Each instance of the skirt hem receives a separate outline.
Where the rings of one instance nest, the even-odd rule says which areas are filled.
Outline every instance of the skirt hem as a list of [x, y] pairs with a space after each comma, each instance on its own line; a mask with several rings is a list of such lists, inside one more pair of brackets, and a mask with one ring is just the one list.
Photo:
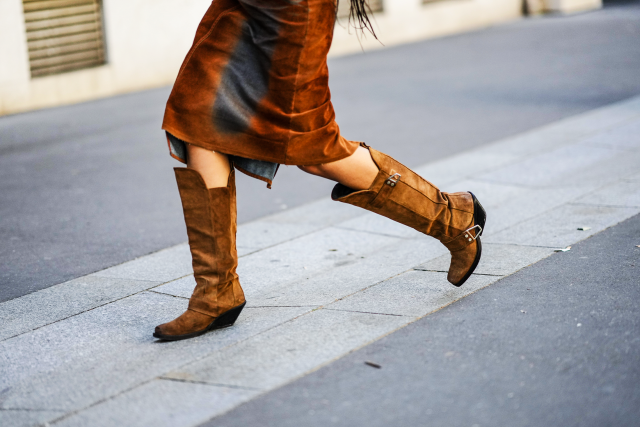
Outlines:
[[[226, 144], [220, 144], [213, 141], [202, 142], [193, 140], [172, 126], [164, 125], [162, 129], [180, 139], [188, 143], [199, 147], [229, 155], [270, 162], [295, 166], [309, 166], [330, 163], [349, 157], [357, 150], [360, 143], [344, 139], [340, 134], [337, 138], [350, 142], [349, 147], [344, 151], [336, 155], [325, 157], [315, 157], [309, 158], [308, 153], [304, 153], [305, 160], [298, 160], [287, 155], [281, 156], [270, 156], [266, 153], [262, 152], [252, 152], [245, 149], [236, 149]], [[184, 163], [185, 162], [171, 153], [171, 156]]]

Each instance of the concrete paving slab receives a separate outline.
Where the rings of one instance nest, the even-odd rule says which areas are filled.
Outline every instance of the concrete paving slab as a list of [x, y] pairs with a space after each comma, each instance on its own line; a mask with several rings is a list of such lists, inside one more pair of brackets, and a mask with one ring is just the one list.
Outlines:
[[528, 189], [519, 196], [507, 201], [500, 205], [490, 206], [487, 211], [488, 217], [483, 236], [487, 237], [500, 232], [510, 227], [515, 227], [531, 219], [544, 214], [549, 211], [557, 208], [592, 190], [592, 187], [560, 187], [562, 188], [538, 189]]
[[215, 415], [226, 411], [257, 395], [256, 391], [185, 382], [165, 380], [154, 380], [143, 385], [71, 416], [53, 424], [57, 427], [107, 427], [111, 426], [144, 427], [152, 426], [157, 427], [195, 426], [205, 421]]
[[308, 234], [318, 230], [319, 227], [314, 224], [291, 224], [290, 226], [277, 222], [256, 221], [238, 227], [237, 240], [237, 249], [239, 257], [243, 257], [253, 253]]
[[[564, 175], [561, 185], [568, 186], [585, 186], [590, 187], [594, 190], [600, 187], [614, 183], [619, 180], [623, 179], [636, 174], [640, 163], [640, 150], [626, 151], [615, 149], [611, 149], [615, 154], [602, 160], [588, 168], [583, 169], [578, 173]], [[575, 146], [581, 149], [580, 147], [586, 145], [581, 143]]]
[[189, 249], [188, 244], [184, 243], [110, 268], [92, 274], [97, 277], [105, 277], [138, 280], [145, 280], [163, 282], [167, 282], [187, 275], [193, 273], [191, 262], [191, 255]]
[[325, 310], [320, 309], [279, 326], [184, 367], [173, 371], [163, 377], [168, 378], [232, 386], [259, 388], [265, 390], [280, 386], [369, 342], [406, 324], [411, 319], [405, 317]]
[[21, 410], [4, 410], [0, 409], [0, 425], [4, 427], [21, 427], [38, 425], [42, 425], [47, 421], [55, 418], [64, 414], [62, 411], [43, 411]]
[[92, 276], [85, 276], [50, 288], [44, 289], [17, 299], [11, 300], [0, 304], [0, 341], [80, 313], [156, 286], [160, 282], [108, 278]]
[[597, 109], [575, 116], [563, 119], [521, 134], [494, 143], [481, 148], [485, 153], [500, 153], [521, 156], [528, 156], [532, 154], [546, 152], [564, 145], [570, 145], [580, 140], [584, 140], [595, 135], [624, 124], [625, 122], [635, 120], [640, 113], [640, 103], [637, 97]]
[[295, 208], [286, 210], [270, 216], [261, 219], [254, 222], [262, 222], [288, 224], [311, 224], [320, 228], [324, 228], [349, 219], [353, 217], [361, 214], [361, 210], [350, 205], [336, 202], [330, 199], [330, 192], [323, 198], [315, 201]]
[[624, 150], [635, 150], [640, 149], [640, 117], [636, 117], [625, 124], [597, 134], [589, 138], [584, 141], [585, 144], [593, 144], [606, 146], [612, 148]]
[[595, 205], [636, 207], [640, 207], [640, 191], [638, 187], [638, 183], [631, 180], [625, 180], [602, 188], [586, 195], [575, 200], [576, 203]]
[[[594, 234], [633, 216], [640, 211], [639, 208], [596, 206], [598, 205], [568, 204], [551, 210], [536, 217], [499, 232], [485, 237], [486, 243], [495, 243], [562, 248], [585, 239]], [[579, 227], [591, 227], [585, 231], [578, 230]]]
[[352, 206], [332, 201], [328, 193], [326, 198], [275, 214], [240, 226], [238, 230], [237, 244], [239, 256], [241, 256], [279, 244], [355, 217], [361, 215], [362, 211]]
[[331, 303], [380, 282], [402, 273], [417, 265], [446, 253], [446, 248], [436, 240], [425, 236], [414, 239], [401, 241], [373, 252], [357, 261], [324, 271], [318, 275], [306, 277], [299, 281], [290, 283], [285, 283], [253, 296], [250, 300], [250, 304], [262, 306], [295, 306], [314, 305], [319, 306]]
[[583, 145], [578, 148], [575, 144], [564, 146], [536, 155], [528, 157], [522, 160], [479, 176], [477, 178], [483, 180], [508, 184], [535, 187], [562, 186], [565, 182], [565, 177], [570, 176], [616, 155], [616, 151], [606, 147]]
[[[482, 257], [474, 273], [479, 274], [501, 276], [512, 274], [527, 266], [539, 261], [549, 256], [554, 253], [553, 249], [541, 247], [508, 245], [496, 244], [487, 243], [483, 241], [483, 248]], [[416, 267], [415, 270], [429, 271], [448, 272], [451, 258], [450, 254], [447, 254]]]
[[196, 285], [196, 282], [193, 274], [189, 275], [181, 278], [161, 285], [153, 288], [152, 291], [166, 294], [184, 298], [190, 298], [194, 289]]
[[479, 174], [488, 172], [500, 167], [503, 167], [516, 161], [521, 157], [515, 154], [500, 152], [489, 152], [483, 148], [474, 150], [455, 155], [414, 169], [414, 171], [427, 180], [440, 188], [444, 188], [451, 184]]
[[327, 306], [326, 309], [394, 315], [408, 316], [416, 318], [422, 317], [499, 280], [502, 276], [473, 275], [462, 287], [455, 287], [446, 281], [446, 274], [438, 272], [410, 271], [378, 284]]
[[248, 300], [263, 293], [269, 289], [285, 284], [302, 280], [311, 275], [343, 265], [352, 263], [371, 253], [379, 250], [398, 241], [398, 238], [394, 237], [334, 228], [331, 227], [282, 244], [272, 248], [268, 251], [261, 251], [244, 257], [239, 265], [238, 270]]
[[[567, 197], [575, 198], [592, 191], [605, 185], [611, 184], [621, 179], [637, 174], [637, 166], [640, 162], [640, 150], [630, 151], [624, 151], [609, 148], [609, 154], [602, 158], [591, 157], [594, 162], [587, 167], [571, 171], [561, 172], [552, 180], [542, 181], [534, 187], [546, 190], [552, 188], [571, 190]], [[518, 180], [528, 182], [528, 174], [531, 172], [524, 169], [520, 172], [516, 167], [510, 166], [511, 173], [515, 174], [514, 182], [508, 183], [507, 175], [501, 176], [503, 171], [496, 175], [488, 174], [475, 176], [474, 179], [493, 182], [494, 179], [504, 179], [506, 184], [523, 185]], [[593, 157], [593, 148], [600, 149], [606, 148], [602, 146], [596, 146], [581, 142], [564, 148], [567, 150], [572, 149], [577, 153], [590, 150]], [[538, 169], [543, 169], [548, 166], [541, 165]], [[533, 170], [538, 166], [529, 165]], [[522, 162], [529, 162], [525, 158]]]
[[362, 212], [367, 212], [362, 215], [336, 225], [336, 228], [362, 231], [377, 234], [387, 235], [406, 239], [422, 237], [422, 233], [404, 225], [377, 214], [362, 210]]
[[[497, 141], [481, 148], [482, 152], [489, 154], [499, 154], [510, 155], [515, 160], [510, 163], [520, 160], [556, 149], [563, 146], [574, 144], [575, 142], [585, 138], [592, 134], [579, 129], [569, 130], [564, 131], [561, 126], [551, 124], [539, 128]], [[565, 120], [569, 122], [575, 118], [570, 118]]]
[[632, 182], [636, 181], [640, 181], [640, 173], [638, 174], [634, 174], [626, 178], [625, 177], [625, 181]]
[[510, 203], [515, 198], [531, 191], [531, 189], [521, 186], [495, 182], [485, 181], [479, 179], [469, 178], [451, 184], [445, 189], [440, 190], [451, 193], [456, 192], [469, 191], [473, 192], [480, 201], [485, 209], [489, 207], [500, 207]]
[[0, 403], [0, 409], [23, 409], [76, 411], [137, 386], [166, 372], [271, 328], [309, 311], [309, 308], [254, 308], [244, 310], [235, 326], [191, 340], [177, 343], [158, 343], [151, 335], [155, 326], [174, 318], [186, 308], [186, 300], [154, 293], [144, 292], [7, 340], [0, 343], [0, 364], [2, 371], [0, 378], [0, 390], [5, 390]]

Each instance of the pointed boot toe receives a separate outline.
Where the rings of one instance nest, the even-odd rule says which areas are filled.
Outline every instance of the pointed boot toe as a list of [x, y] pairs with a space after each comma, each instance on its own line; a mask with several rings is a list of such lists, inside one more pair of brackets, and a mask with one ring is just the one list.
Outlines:
[[451, 253], [451, 262], [447, 278], [448, 281], [455, 286], [460, 287], [471, 275], [475, 270], [481, 257], [482, 247], [479, 237], [477, 240], [465, 248]]
[[156, 327], [153, 336], [158, 339], [172, 341], [186, 339], [200, 335], [208, 331], [211, 324], [216, 321], [214, 317], [189, 309], [174, 320]]
[[176, 341], [196, 337], [210, 331], [228, 327], [234, 324], [246, 303], [243, 303], [223, 313], [219, 317], [214, 317], [189, 309], [179, 317], [170, 322], [160, 325], [156, 327], [153, 336], [161, 340], [170, 341]]

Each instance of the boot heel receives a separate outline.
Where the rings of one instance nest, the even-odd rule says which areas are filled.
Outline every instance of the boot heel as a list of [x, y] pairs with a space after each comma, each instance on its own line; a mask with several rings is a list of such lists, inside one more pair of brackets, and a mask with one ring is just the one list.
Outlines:
[[228, 327], [233, 325], [246, 304], [246, 302], [242, 304], [229, 310], [216, 318], [212, 325], [211, 329], [218, 329]]
[[478, 238], [484, 230], [485, 225], [486, 221], [486, 212], [474, 194], [470, 192], [472, 196], [474, 204], [474, 223], [481, 226], [482, 231], [478, 234]]
[[479, 263], [482, 253], [482, 246], [480, 237], [483, 233], [486, 221], [486, 212], [473, 193], [470, 193], [473, 199], [474, 207], [474, 227], [479, 225], [480, 230], [475, 236], [477, 251], [473, 262], [467, 272], [461, 280], [455, 283], [451, 282], [454, 286], [459, 287], [466, 282], [467, 279], [472, 275]]

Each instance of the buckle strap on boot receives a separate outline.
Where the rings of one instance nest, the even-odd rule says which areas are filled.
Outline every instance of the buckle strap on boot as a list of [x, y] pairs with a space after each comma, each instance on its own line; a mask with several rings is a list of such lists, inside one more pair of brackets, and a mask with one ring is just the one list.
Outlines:
[[451, 251], [457, 251], [465, 248], [472, 242], [482, 235], [483, 230], [479, 223], [469, 228], [459, 235], [453, 239], [443, 244]]
[[[483, 231], [482, 227], [478, 224], [477, 224], [472, 227], [464, 231], [465, 239], [466, 237], [470, 243], [472, 240], [476, 240], [481, 235]], [[471, 231], [477, 228], [479, 230], [475, 232], [475, 236]]]
[[391, 171], [392, 175], [389, 176], [385, 181], [382, 187], [378, 192], [376, 196], [370, 203], [371, 206], [377, 208], [381, 208], [384, 204], [388, 198], [395, 187], [401, 176], [401, 174]]

